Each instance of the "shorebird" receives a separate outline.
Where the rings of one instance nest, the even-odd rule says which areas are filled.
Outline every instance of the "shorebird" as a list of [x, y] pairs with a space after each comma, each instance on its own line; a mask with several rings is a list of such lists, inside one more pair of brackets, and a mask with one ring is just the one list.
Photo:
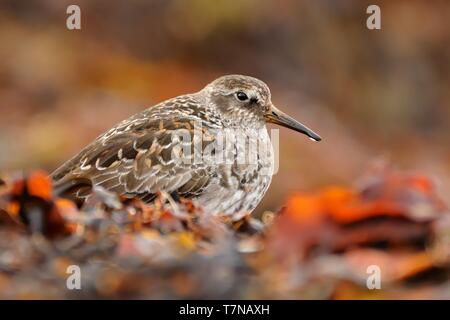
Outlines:
[[[240, 75], [226, 75], [215, 80], [198, 92], [179, 96], [160, 103], [128, 118], [98, 137], [75, 156], [53, 172], [51, 176], [55, 184], [55, 190], [59, 190], [67, 197], [79, 203], [87, 197], [95, 185], [128, 197], [138, 197], [147, 202], [152, 202], [159, 192], [165, 192], [177, 199], [180, 197], [192, 199], [212, 214], [230, 214], [253, 211], [265, 194], [272, 179], [274, 164], [273, 149], [266, 126], [267, 122], [277, 124], [307, 135], [311, 140], [320, 141], [321, 137], [310, 129], [276, 108], [271, 101], [271, 94], [267, 85], [262, 81], [252, 77]], [[220, 137], [232, 135], [239, 131], [245, 135], [244, 144], [220, 143], [227, 145], [220, 153], [217, 146], [211, 151], [210, 144], [218, 141]], [[247, 148], [253, 161], [241, 162], [237, 161], [239, 152]], [[193, 160], [197, 151], [202, 152], [209, 148], [210, 156]], [[226, 161], [218, 161], [216, 157], [218, 153], [225, 154]], [[267, 148], [252, 148], [256, 140]], [[200, 139], [195, 138], [197, 131], [202, 134]], [[187, 151], [194, 153], [186, 155], [181, 151]], [[183, 161], [176, 159], [181, 153]], [[191, 139], [183, 139], [187, 134]]]

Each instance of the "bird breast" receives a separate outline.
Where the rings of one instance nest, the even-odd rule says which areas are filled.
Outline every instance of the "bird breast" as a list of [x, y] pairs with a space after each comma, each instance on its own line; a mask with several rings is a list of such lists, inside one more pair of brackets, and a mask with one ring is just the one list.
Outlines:
[[224, 157], [220, 160], [216, 159], [216, 180], [209, 185], [208, 188], [198, 200], [208, 210], [227, 214], [230, 213], [253, 211], [265, 194], [270, 184], [274, 170], [274, 153], [270, 138], [266, 128], [260, 129], [237, 129], [229, 130], [225, 129], [215, 133], [216, 141], [221, 139], [221, 135], [224, 135], [226, 140], [223, 147]]

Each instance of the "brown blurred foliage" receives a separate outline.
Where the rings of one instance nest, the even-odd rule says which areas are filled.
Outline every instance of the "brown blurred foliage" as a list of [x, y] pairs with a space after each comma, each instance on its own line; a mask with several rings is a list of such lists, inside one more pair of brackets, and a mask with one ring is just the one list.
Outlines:
[[[180, 0], [76, 1], [82, 11], [82, 31], [68, 31], [65, 26], [67, 0], [4, 0], [0, 2], [0, 171], [5, 172], [0, 178], [0, 298], [445, 298], [449, 299], [449, 242], [448, 195], [450, 191], [450, 89], [450, 1], [411, 0], [376, 1], [382, 12], [382, 30], [370, 31], [365, 25], [367, 6], [375, 2], [351, 0], [337, 1]], [[217, 76], [229, 73], [249, 74], [264, 80], [271, 88], [274, 103], [325, 137], [318, 145], [293, 132], [281, 130], [280, 169], [258, 211], [265, 224], [250, 217], [212, 217], [187, 201], [174, 207], [163, 195], [151, 207], [98, 190], [83, 209], [53, 195], [46, 173], [33, 171], [29, 176], [10, 176], [10, 172], [38, 167], [50, 171], [119, 120], [167, 98], [198, 90]], [[425, 175], [407, 174], [381, 166], [373, 170], [352, 186], [353, 178], [375, 158], [386, 158], [396, 165]], [[66, 267], [77, 263], [86, 274], [81, 293], [65, 290]], [[383, 291], [366, 289], [368, 265], [381, 266]], [[287, 207], [275, 218], [273, 212], [283, 205]]]
[[[449, 255], [448, 230], [449, 210], [437, 196], [433, 185], [427, 177], [395, 171], [388, 167], [376, 167], [365, 175], [355, 188], [339, 187], [330, 187], [315, 193], [297, 193], [290, 197], [282, 214], [269, 232], [266, 254], [270, 257], [268, 261], [277, 261], [277, 265], [271, 274], [266, 274], [266, 286], [278, 290], [278, 297], [353, 299], [448, 299]], [[367, 286], [371, 265], [380, 269], [381, 290], [369, 290]]]
[[[98, 188], [79, 211], [71, 202], [53, 196], [50, 180], [41, 172], [34, 172], [24, 177], [8, 179], [0, 191], [0, 298], [184, 298], [355, 299], [383, 298], [388, 299], [449, 299], [450, 285], [450, 217], [448, 209], [437, 196], [432, 183], [427, 177], [395, 171], [387, 167], [373, 169], [354, 187], [335, 186], [314, 192], [293, 194], [287, 201], [285, 209], [278, 215], [266, 213], [261, 222], [248, 215], [232, 216], [213, 216], [187, 199], [177, 203], [162, 193], [152, 205], [146, 205], [137, 199], [126, 199]], [[78, 265], [82, 273], [82, 290], [67, 290], [65, 285], [68, 265]], [[367, 285], [369, 268], [374, 266], [380, 269], [381, 290], [370, 290]]]
[[373, 157], [384, 156], [403, 167], [417, 169], [433, 177], [439, 177], [443, 194], [449, 192], [450, 93], [448, 89], [450, 61], [450, 5], [448, 1], [376, 1], [382, 11], [382, 30], [370, 31], [365, 26], [367, 1], [300, 1], [294, 0], [272, 1], [243, 0], [238, 3], [230, 1], [183, 0], [77, 1], [82, 11], [82, 31], [70, 31], [65, 28], [66, 10], [71, 1], [4, 0], [0, 5], [0, 98], [2, 115], [0, 119], [0, 169], [44, 168], [50, 171], [108, 128], [131, 114], [167, 98], [197, 90], [216, 77], [228, 73], [251, 74], [266, 81], [272, 89], [274, 103], [319, 132], [325, 138], [321, 144], [313, 144], [302, 136], [283, 129], [281, 133], [280, 171], [274, 178], [273, 186], [258, 211], [275, 210], [288, 192], [331, 183], [349, 183]]

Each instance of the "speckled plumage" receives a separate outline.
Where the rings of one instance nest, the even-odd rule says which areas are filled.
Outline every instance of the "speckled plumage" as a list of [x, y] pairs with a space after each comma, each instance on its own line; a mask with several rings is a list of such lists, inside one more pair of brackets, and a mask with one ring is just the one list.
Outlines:
[[[84, 199], [89, 193], [93, 185], [98, 185], [110, 190], [129, 197], [137, 196], [150, 203], [158, 191], [162, 191], [195, 200], [209, 212], [229, 214], [246, 211], [251, 211], [258, 205], [268, 188], [271, 181], [273, 169], [273, 152], [266, 127], [267, 117], [273, 107], [268, 87], [261, 81], [251, 77], [236, 75], [220, 77], [197, 93], [182, 95], [163, 102], [134, 115], [118, 124], [110, 130], [101, 135], [74, 157], [65, 163], [52, 174], [57, 189], [64, 185], [65, 196], [77, 200]], [[239, 146], [233, 145], [225, 147], [225, 158], [232, 161], [219, 162], [211, 156], [196, 162], [185, 163], [174, 158], [175, 151], [188, 147], [195, 153], [195, 148], [199, 148], [203, 151], [223, 133], [225, 129], [243, 132], [248, 139], [257, 138], [268, 146], [264, 151], [256, 150], [250, 151], [255, 160], [250, 163], [237, 163], [236, 158]], [[193, 136], [200, 126], [203, 140], [199, 144], [174, 138], [174, 132], [182, 129]], [[248, 98], [245, 102], [236, 98], [236, 92], [244, 92]], [[252, 145], [250, 139], [245, 146]]]

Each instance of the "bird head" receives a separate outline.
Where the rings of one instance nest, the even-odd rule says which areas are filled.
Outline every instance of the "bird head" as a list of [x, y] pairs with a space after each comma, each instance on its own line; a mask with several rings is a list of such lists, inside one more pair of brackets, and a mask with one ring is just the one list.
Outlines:
[[243, 124], [260, 123], [273, 123], [296, 131], [304, 134], [314, 141], [320, 141], [321, 137], [313, 131], [287, 114], [275, 107], [271, 100], [271, 94], [267, 85], [260, 80], [252, 77], [240, 75], [227, 75], [214, 80], [202, 90], [206, 92], [209, 100], [229, 121]]

